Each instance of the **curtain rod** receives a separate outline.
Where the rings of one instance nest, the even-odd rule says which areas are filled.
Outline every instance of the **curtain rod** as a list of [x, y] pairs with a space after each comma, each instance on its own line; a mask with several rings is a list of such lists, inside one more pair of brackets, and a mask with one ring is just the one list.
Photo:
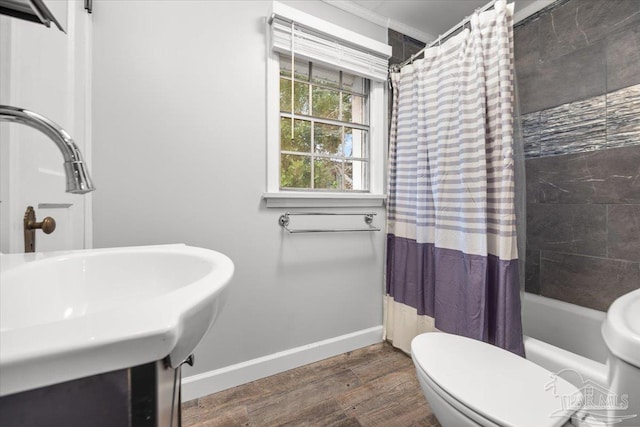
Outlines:
[[[390, 67], [393, 70], [398, 70], [408, 64], [412, 62], [417, 57], [425, 52], [425, 50], [443, 41], [454, 32], [460, 28], [464, 27], [470, 20], [471, 16], [467, 16], [461, 21], [446, 32], [438, 36], [438, 38], [414, 54], [408, 59], [404, 61], [399, 64], [395, 64]], [[477, 9], [473, 12], [483, 12], [493, 7], [497, 0], [492, 0], [480, 8]]]

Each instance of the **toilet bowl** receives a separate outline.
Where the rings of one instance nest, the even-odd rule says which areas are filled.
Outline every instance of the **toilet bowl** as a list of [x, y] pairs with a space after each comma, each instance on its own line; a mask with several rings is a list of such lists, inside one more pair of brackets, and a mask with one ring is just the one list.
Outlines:
[[640, 426], [640, 289], [621, 297], [612, 304], [603, 325], [603, 335], [610, 351], [608, 380], [606, 386], [594, 385], [604, 391], [608, 407], [594, 405], [585, 395], [591, 392], [588, 383], [581, 390], [558, 375], [508, 351], [480, 341], [440, 332], [421, 334], [412, 340], [411, 351], [419, 383], [435, 415], [444, 427], [487, 426], [537, 427], [594, 426]]
[[[632, 426], [636, 427], [640, 426], [640, 288], [620, 297], [611, 305], [607, 313], [607, 317], [602, 326], [602, 334], [609, 351], [607, 363], [608, 367], [608, 388], [618, 400], [613, 399], [618, 404], [609, 409], [608, 419], [621, 421], [615, 425], [619, 427]], [[619, 400], [627, 400], [626, 406]], [[619, 407], [621, 402], [625, 407]]]

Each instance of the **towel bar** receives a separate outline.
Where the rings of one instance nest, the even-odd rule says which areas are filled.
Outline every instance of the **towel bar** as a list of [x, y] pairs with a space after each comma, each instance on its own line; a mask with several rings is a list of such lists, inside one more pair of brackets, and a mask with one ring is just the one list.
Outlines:
[[[371, 226], [375, 212], [365, 213], [344, 213], [322, 212], [287, 212], [279, 217], [279, 225], [291, 234], [300, 233], [332, 232], [359, 232], [363, 231], [367, 232], [374, 231], [380, 231], [380, 228]], [[341, 215], [363, 215], [365, 223], [370, 227], [356, 228], [320, 229], [293, 229], [289, 228], [290, 221], [289, 217], [296, 215], [304, 216]]]

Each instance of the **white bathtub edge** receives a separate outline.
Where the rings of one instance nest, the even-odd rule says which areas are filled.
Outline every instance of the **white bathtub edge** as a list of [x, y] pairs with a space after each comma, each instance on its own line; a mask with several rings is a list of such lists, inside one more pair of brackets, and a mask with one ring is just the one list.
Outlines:
[[608, 352], [601, 333], [601, 326], [606, 316], [604, 312], [554, 299], [529, 293], [524, 293], [522, 316], [523, 324], [523, 331], [525, 335], [595, 361], [599, 363], [606, 363]]
[[606, 313], [602, 311], [559, 300], [528, 292], [527, 291], [524, 295], [525, 302], [526, 301], [534, 302], [546, 306], [564, 310], [580, 317], [590, 319], [599, 322], [603, 321]]
[[182, 401], [184, 402], [211, 394], [266, 377], [301, 366], [371, 345], [382, 342], [383, 330], [381, 325], [287, 350], [222, 368], [182, 378]]
[[524, 336], [524, 342], [526, 357], [529, 360], [548, 370], [552, 374], [556, 374], [565, 369], [570, 369], [579, 373], [582, 377], [581, 379], [573, 377], [563, 377], [580, 389], [586, 380], [591, 380], [605, 387], [607, 386], [607, 365], [587, 358], [552, 345], [531, 337]]

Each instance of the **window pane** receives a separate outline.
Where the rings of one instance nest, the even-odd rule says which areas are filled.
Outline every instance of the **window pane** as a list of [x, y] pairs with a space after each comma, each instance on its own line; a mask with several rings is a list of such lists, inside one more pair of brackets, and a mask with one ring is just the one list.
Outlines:
[[314, 135], [315, 153], [329, 155], [339, 155], [340, 153], [341, 135], [342, 131], [340, 126], [328, 125], [327, 124], [315, 123], [314, 126]]
[[352, 122], [352, 95], [351, 95], [347, 93], [342, 93], [342, 120], [346, 122]]
[[316, 159], [314, 162], [314, 188], [321, 189], [340, 190], [343, 177], [342, 170], [342, 162], [329, 159]]
[[[295, 64], [295, 78], [308, 81], [309, 79], [309, 63], [310, 62], [296, 59]], [[280, 75], [282, 76], [291, 77], [291, 57], [286, 55], [280, 55]]]
[[367, 106], [366, 103], [366, 98], [357, 95], [353, 95], [346, 93], [342, 93], [343, 109], [343, 121], [362, 124], [368, 124], [367, 117], [368, 115], [366, 111]]
[[356, 76], [343, 72], [342, 81], [342, 89], [362, 94], [366, 94], [367, 92], [366, 83], [366, 79], [362, 77]]
[[281, 188], [311, 188], [311, 157], [286, 154], [281, 154], [280, 185]]
[[345, 157], [351, 157], [368, 158], [368, 144], [367, 139], [368, 133], [362, 130], [347, 128], [345, 126], [344, 135], [344, 141], [342, 151]]
[[345, 161], [344, 169], [345, 167], [345, 183], [344, 188], [345, 190], [364, 191], [368, 190], [367, 186], [368, 178], [368, 163], [363, 161]]
[[309, 85], [305, 83], [294, 82], [294, 103], [295, 113], [310, 115], [309, 104]]
[[285, 112], [291, 112], [291, 80], [287, 79], [280, 78], [280, 111]]
[[331, 86], [339, 89], [340, 81], [340, 72], [337, 70], [330, 69], [314, 63], [313, 62], [312, 69], [311, 82], [326, 86]]
[[312, 115], [317, 117], [333, 119], [339, 119], [340, 107], [340, 92], [335, 90], [325, 89], [313, 87], [313, 94], [312, 92], [313, 104]]
[[281, 118], [280, 131], [280, 137], [281, 151], [290, 151], [307, 153], [311, 153], [311, 122], [304, 120], [294, 120], [294, 132], [292, 140], [291, 127], [291, 118]]

